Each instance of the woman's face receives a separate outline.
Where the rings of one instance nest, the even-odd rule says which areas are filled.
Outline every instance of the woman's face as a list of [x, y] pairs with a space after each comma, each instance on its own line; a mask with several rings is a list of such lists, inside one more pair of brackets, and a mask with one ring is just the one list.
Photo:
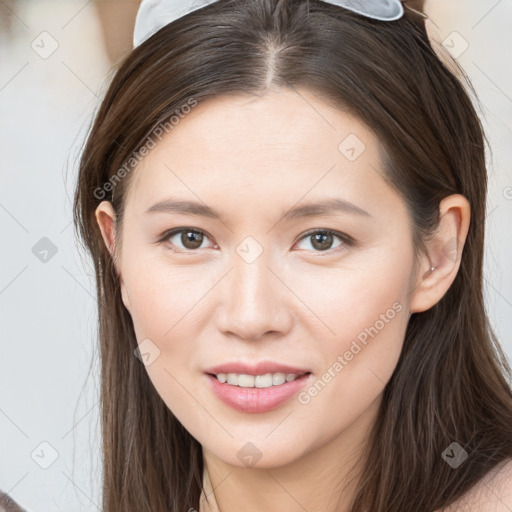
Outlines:
[[[194, 107], [146, 156], [135, 171], [129, 188], [118, 256], [124, 302], [130, 313], [149, 377], [166, 405], [205, 449], [230, 466], [277, 467], [334, 444], [352, 446], [374, 420], [382, 392], [397, 364], [409, 316], [415, 284], [412, 227], [403, 200], [383, 179], [376, 136], [354, 118], [327, 105], [306, 90], [279, 90], [260, 97], [236, 96], [211, 99]], [[237, 376], [229, 376], [230, 385], [209, 375], [218, 365], [248, 365], [218, 373], [245, 374], [237, 381]], [[283, 375], [250, 379], [249, 374], [311, 373], [282, 385]], [[254, 366], [271, 362], [275, 367]]]

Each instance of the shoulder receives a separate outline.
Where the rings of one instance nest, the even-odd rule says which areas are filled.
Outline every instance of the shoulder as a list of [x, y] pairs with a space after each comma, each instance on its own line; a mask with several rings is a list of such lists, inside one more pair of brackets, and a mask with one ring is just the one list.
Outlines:
[[1, 491], [0, 492], [0, 512], [26, 512], [25, 509], [21, 508], [9, 495]]
[[509, 459], [499, 464], [485, 475], [482, 479], [461, 498], [446, 508], [435, 512], [457, 512], [461, 511], [468, 512], [510, 512], [512, 509], [512, 459]]

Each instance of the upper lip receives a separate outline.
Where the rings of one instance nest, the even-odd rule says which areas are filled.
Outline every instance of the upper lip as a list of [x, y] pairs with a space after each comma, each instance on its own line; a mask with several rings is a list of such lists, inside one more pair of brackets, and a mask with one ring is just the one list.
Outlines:
[[288, 373], [300, 375], [307, 373], [310, 373], [310, 370], [291, 366], [275, 362], [267, 361], [264, 361], [253, 364], [249, 364], [241, 362], [230, 362], [212, 367], [206, 370], [206, 373], [214, 374], [216, 375], [222, 373], [231, 373], [251, 375], [264, 375], [270, 373]]

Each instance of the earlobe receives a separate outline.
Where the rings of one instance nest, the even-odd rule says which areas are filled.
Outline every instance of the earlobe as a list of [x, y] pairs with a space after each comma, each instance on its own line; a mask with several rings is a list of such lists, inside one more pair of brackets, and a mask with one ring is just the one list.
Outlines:
[[466, 198], [458, 193], [442, 199], [439, 206], [439, 222], [434, 234], [426, 243], [427, 253], [422, 256], [419, 263], [419, 268], [411, 295], [411, 313], [416, 313], [428, 310], [438, 302], [445, 294], [455, 279], [459, 269], [463, 248], [469, 228], [470, 216], [470, 205]]

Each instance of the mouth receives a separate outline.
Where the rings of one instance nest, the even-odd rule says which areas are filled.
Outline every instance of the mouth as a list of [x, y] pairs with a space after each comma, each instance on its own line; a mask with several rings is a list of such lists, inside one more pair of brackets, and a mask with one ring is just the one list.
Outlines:
[[206, 373], [210, 376], [217, 379], [220, 383], [243, 388], [268, 388], [282, 385], [288, 382], [292, 382], [296, 380], [310, 375], [312, 372], [296, 373], [291, 373], [278, 372], [274, 373], [269, 373], [258, 375], [231, 373]]
[[312, 372], [297, 374], [279, 373], [257, 375], [225, 373], [216, 374], [212, 373], [205, 373], [207, 384], [217, 398], [226, 405], [240, 412], [247, 413], [263, 413], [271, 411], [286, 403], [306, 386], [312, 377]]

